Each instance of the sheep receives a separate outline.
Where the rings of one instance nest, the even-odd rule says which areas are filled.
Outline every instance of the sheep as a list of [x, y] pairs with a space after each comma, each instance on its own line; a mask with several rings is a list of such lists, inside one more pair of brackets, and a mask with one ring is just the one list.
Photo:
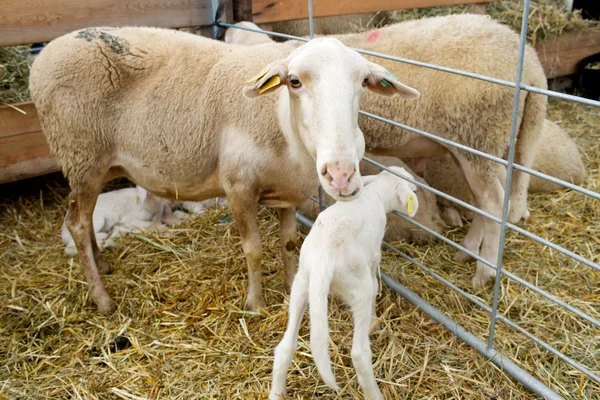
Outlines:
[[[363, 110], [419, 129], [501, 158], [508, 150], [514, 95], [514, 88], [380, 58], [382, 66], [401, 71], [405, 81], [418, 89], [423, 94], [417, 102], [392, 102], [365, 95], [360, 105]], [[420, 19], [395, 24], [363, 33], [334, 35], [343, 43], [351, 47], [482, 74], [509, 81], [515, 80], [519, 38], [512, 29], [482, 15], [463, 14]], [[452, 154], [465, 175], [478, 207], [497, 217], [501, 216], [503, 203], [505, 167], [457, 148], [361, 115], [358, 123], [365, 136], [366, 151], [375, 154], [413, 159], [412, 168], [416, 174], [422, 174], [429, 158]], [[547, 100], [545, 96], [529, 92], [522, 92], [518, 110], [519, 121], [515, 157], [515, 162], [528, 168], [532, 165], [545, 116]], [[494, 264], [498, 259], [500, 225], [477, 214], [462, 245], [471, 251], [480, 255]], [[528, 174], [516, 172], [511, 186], [509, 222], [522, 224], [529, 216], [527, 205]], [[542, 89], [547, 89], [547, 81], [535, 49], [526, 45], [522, 83]], [[475, 288], [482, 287], [497, 275], [495, 270], [478, 261], [472, 283]], [[458, 261], [462, 260], [462, 251], [455, 256]], [[481, 237], [481, 241], [470, 239]]]
[[[297, 347], [297, 337], [306, 306], [310, 303], [310, 347], [318, 370], [324, 382], [335, 391], [340, 390], [331, 369], [328, 348], [329, 339], [327, 313], [328, 292], [338, 296], [350, 306], [354, 321], [354, 335], [351, 353], [359, 384], [368, 399], [383, 399], [375, 380], [371, 363], [372, 356], [369, 339], [369, 328], [376, 321], [375, 302], [378, 288], [377, 275], [381, 258], [381, 241], [384, 235], [387, 214], [397, 211], [412, 217], [416, 214], [419, 204], [415, 194], [416, 186], [384, 170], [378, 175], [364, 176], [365, 188], [358, 198], [350, 202], [338, 202], [320, 213], [301, 247], [299, 267], [291, 289], [288, 324], [282, 340], [275, 349], [270, 400], [280, 399], [286, 392], [286, 375]], [[412, 177], [407, 171], [393, 165], [390, 169], [401, 176]]]
[[248, 268], [247, 308], [256, 312], [265, 306], [261, 285], [261, 267], [262, 247], [256, 221], [259, 204], [279, 208], [281, 242], [285, 284], [290, 285], [295, 271], [294, 252], [296, 236], [295, 206], [304, 201], [318, 183], [336, 200], [349, 201], [357, 197], [363, 187], [358, 163], [364, 153], [364, 137], [357, 125], [359, 100], [367, 90], [388, 97], [417, 98], [420, 93], [388, 75], [388, 71], [332, 38], [318, 39], [304, 45], [293, 43], [271, 43], [251, 47], [233, 45], [178, 31], [144, 27], [100, 28], [77, 30], [51, 41], [34, 61], [30, 77], [30, 90], [47, 141], [69, 182], [71, 190], [66, 223], [74, 239], [89, 286], [90, 297], [100, 312], [111, 313], [117, 308], [99, 276], [109, 268], [102, 258], [93, 234], [92, 214], [97, 197], [105, 181], [124, 176], [157, 196], [171, 200], [197, 201], [226, 195], [240, 234]]
[[[384, 240], [389, 241], [407, 241], [422, 245], [430, 243], [435, 239], [432, 235], [425, 231], [418, 228], [399, 217], [392, 217], [388, 222], [387, 228], [384, 236]], [[421, 190], [416, 193], [419, 203], [419, 209], [413, 219], [438, 233], [442, 233], [445, 227], [437, 202], [437, 198], [432, 192], [425, 190]], [[427, 184], [425, 180], [415, 175], [401, 160], [394, 157], [378, 156], [367, 155], [373, 160], [388, 167], [393, 166], [398, 166], [404, 168], [408, 172], [415, 177], [414, 179], [423, 184]], [[299, 212], [309, 218], [314, 220], [317, 216], [319, 212], [319, 205], [310, 199], [308, 199], [296, 208]], [[359, 165], [362, 175], [376, 175], [381, 169], [365, 161], [361, 161]], [[334, 203], [333, 199], [325, 193], [323, 196], [325, 205], [330, 205]], [[318, 192], [314, 190], [312, 196], [318, 199]]]
[[[125, 188], [100, 194], [97, 201], [92, 217], [94, 233], [99, 249], [114, 247], [114, 239], [125, 233], [137, 232], [141, 229], [148, 229], [162, 223], [173, 224], [184, 218], [184, 215], [172, 212], [169, 202], [147, 192], [144, 188], [138, 186], [134, 188]], [[67, 255], [77, 255], [77, 250], [75, 242], [68, 229], [65, 216], [61, 229], [61, 236]]]
[[[585, 168], [576, 144], [563, 129], [555, 123], [546, 119], [544, 125], [532, 169], [571, 183], [578, 185], [582, 184], [586, 176]], [[475, 203], [464, 177], [450, 156], [446, 156], [430, 159], [424, 171], [424, 179], [434, 188], [444, 192], [472, 205]], [[446, 223], [451, 226], [462, 226], [462, 218], [472, 219], [472, 212], [446, 199], [440, 198], [438, 199]], [[533, 193], [548, 193], [560, 190], [563, 186], [532, 176], [529, 189]]]

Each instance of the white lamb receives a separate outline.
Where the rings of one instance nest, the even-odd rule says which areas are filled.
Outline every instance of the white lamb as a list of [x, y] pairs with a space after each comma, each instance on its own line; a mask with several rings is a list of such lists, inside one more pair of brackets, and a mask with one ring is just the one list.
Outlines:
[[[125, 233], [133, 232], [142, 229], [148, 229], [163, 222], [171, 224], [184, 217], [180, 212], [173, 213], [169, 202], [148, 192], [138, 185], [136, 188], [126, 188], [100, 194], [93, 212], [93, 227], [99, 249], [114, 247], [114, 239]], [[64, 221], [63, 222], [61, 234], [63, 242], [66, 246], [65, 253], [69, 255], [77, 255], [77, 251], [75, 243]]]
[[[329, 291], [343, 299], [351, 308], [354, 319], [354, 333], [352, 351], [352, 358], [360, 386], [368, 399], [383, 399], [375, 380], [371, 360], [372, 356], [369, 339], [369, 328], [375, 320], [375, 301], [378, 287], [377, 273], [381, 258], [380, 248], [386, 225], [386, 215], [394, 210], [414, 217], [418, 208], [418, 200], [415, 194], [416, 186], [384, 170], [380, 174], [363, 177], [365, 187], [361, 196], [350, 202], [338, 202], [321, 213], [317, 218], [301, 248], [299, 266], [291, 291], [288, 326], [282, 340], [275, 350], [272, 388], [269, 396], [270, 400], [279, 399], [286, 394], [286, 376], [297, 345], [297, 338], [306, 305], [310, 302], [310, 342], [313, 356], [318, 370], [325, 383], [337, 392], [339, 388], [332, 372], [328, 352], [328, 339], [327, 300]], [[389, 167], [396, 173], [412, 178], [411, 174], [399, 167]]]

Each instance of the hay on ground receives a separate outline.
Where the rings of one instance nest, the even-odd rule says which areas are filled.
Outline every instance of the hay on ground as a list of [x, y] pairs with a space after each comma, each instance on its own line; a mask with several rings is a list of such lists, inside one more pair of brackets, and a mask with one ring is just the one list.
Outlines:
[[[87, 295], [87, 286], [78, 261], [64, 255], [59, 233], [68, 190], [61, 177], [49, 176], [0, 187], [5, 200], [0, 203], [0, 397], [8, 399], [76, 398], [87, 399], [263, 399], [269, 391], [273, 351], [285, 329], [288, 297], [282, 291], [282, 265], [278, 251], [278, 225], [273, 210], [260, 211], [260, 229], [264, 242], [264, 290], [269, 307], [261, 317], [243, 311], [246, 283], [246, 268], [237, 231], [224, 210], [213, 210], [207, 215], [170, 229], [170, 234], [151, 232], [123, 238], [118, 248], [102, 253], [115, 269], [104, 281], [120, 308], [111, 318], [97, 314]], [[375, 372], [386, 399], [532, 399], [536, 398], [495, 366], [384, 286], [377, 302], [383, 330], [372, 337]], [[596, 318], [600, 318], [600, 274], [515, 233], [508, 232], [505, 268]], [[598, 373], [600, 369], [599, 330], [515, 283], [503, 278], [499, 312]], [[526, 229], [599, 262], [599, 203], [569, 191], [530, 197], [532, 217]], [[301, 329], [300, 345], [288, 377], [290, 398], [306, 399], [361, 398], [350, 357], [352, 326], [349, 311], [330, 302], [331, 354], [337, 379], [343, 389], [337, 397], [320, 381], [308, 349], [307, 316]], [[600, 387], [503, 324], [498, 324], [496, 346], [528, 371], [566, 398], [600, 399]], [[385, 252], [382, 268], [485, 341], [489, 325], [489, 316], [401, 258]], [[587, 188], [600, 191], [600, 114], [592, 107], [552, 101], [548, 115], [570, 133], [581, 147], [588, 170]], [[474, 266], [457, 265], [451, 260], [455, 250], [445, 245], [420, 246], [398, 243], [399, 247], [469, 293]], [[461, 240], [466, 232], [466, 228], [446, 232], [454, 240]], [[491, 290], [474, 293], [490, 305]]]

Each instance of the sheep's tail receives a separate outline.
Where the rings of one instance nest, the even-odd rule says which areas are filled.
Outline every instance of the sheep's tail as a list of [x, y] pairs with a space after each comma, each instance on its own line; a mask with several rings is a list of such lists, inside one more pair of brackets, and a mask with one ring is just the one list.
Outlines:
[[328, 297], [330, 285], [333, 277], [333, 271], [329, 268], [312, 268], [310, 276], [309, 289], [310, 340], [311, 351], [318, 370], [324, 382], [335, 391], [339, 391], [334, 374], [332, 372], [328, 349], [329, 336], [328, 323]]

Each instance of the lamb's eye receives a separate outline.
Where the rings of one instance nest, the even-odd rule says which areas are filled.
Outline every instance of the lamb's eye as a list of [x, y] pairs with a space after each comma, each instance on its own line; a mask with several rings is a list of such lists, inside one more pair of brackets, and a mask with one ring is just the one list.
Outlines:
[[303, 85], [297, 77], [292, 77], [290, 80], [290, 85], [294, 88], [299, 88]]
[[367, 83], [368, 83], [369, 77], [367, 76], [363, 79], [362, 86], [365, 87], [366, 87]]

